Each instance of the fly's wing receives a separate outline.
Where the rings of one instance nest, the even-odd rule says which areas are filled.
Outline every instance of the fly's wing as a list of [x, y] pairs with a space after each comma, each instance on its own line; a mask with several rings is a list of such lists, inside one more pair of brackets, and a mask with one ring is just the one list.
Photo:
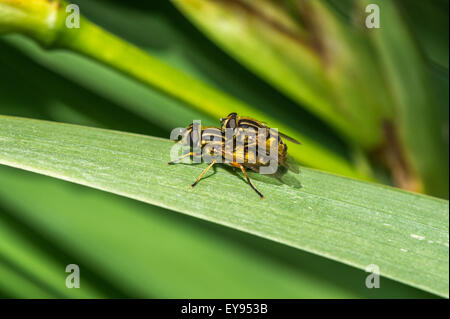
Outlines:
[[296, 144], [299, 144], [300, 146], [301, 143], [293, 138], [286, 135], [271, 128], [271, 130], [270, 128], [272, 134], [280, 136], [280, 137]]
[[259, 173], [260, 166], [256, 164], [246, 163], [241, 164], [246, 168], [256, 172]]
[[282, 133], [279, 133], [280, 136], [285, 139], [296, 144], [302, 145], [301, 144], [301, 143], [293, 138], [286, 135]]
[[288, 155], [287, 156], [284, 162], [280, 164], [289, 170], [296, 174], [300, 174], [298, 173], [300, 172], [298, 163], [295, 160], [295, 159]]
[[239, 124], [242, 125], [249, 125], [258, 128], [258, 127], [263, 128], [269, 129], [273, 135], [277, 135], [287, 140], [296, 144], [302, 144], [296, 140], [295, 139], [275, 130], [271, 128], [264, 122], [258, 121], [252, 118], [248, 117], [240, 117], [239, 120]]

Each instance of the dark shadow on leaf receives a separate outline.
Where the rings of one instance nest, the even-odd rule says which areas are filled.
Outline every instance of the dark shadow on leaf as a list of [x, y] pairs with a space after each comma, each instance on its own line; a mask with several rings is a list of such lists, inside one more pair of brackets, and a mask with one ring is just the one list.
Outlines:
[[[282, 167], [280, 167], [277, 169], [282, 171], [281, 173], [273, 174], [260, 174], [251, 170], [247, 169], [247, 172], [251, 180], [255, 180], [269, 184], [280, 186], [285, 185], [298, 189], [302, 188], [302, 184], [299, 180], [299, 174], [295, 174], [289, 171]], [[221, 165], [225, 170], [241, 179], [247, 183], [247, 181], [245, 177], [240, 170], [234, 168], [227, 165]]]

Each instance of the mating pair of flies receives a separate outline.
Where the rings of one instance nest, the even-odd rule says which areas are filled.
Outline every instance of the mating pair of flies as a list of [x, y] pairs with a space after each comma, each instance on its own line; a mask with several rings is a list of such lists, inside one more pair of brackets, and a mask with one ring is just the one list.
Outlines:
[[[233, 159], [224, 163], [230, 166], [240, 168], [253, 190], [259, 195], [261, 199], [264, 197], [254, 186], [251, 182], [246, 170], [246, 168], [259, 173], [261, 167], [268, 166], [271, 160], [275, 160], [277, 164], [276, 172], [273, 174], [278, 178], [282, 173], [277, 169], [281, 166], [294, 172], [299, 173], [297, 162], [287, 155], [287, 145], [284, 143], [283, 138], [296, 144], [300, 144], [298, 141], [269, 127], [264, 123], [248, 117], [244, 117], [240, 116], [236, 113], [231, 113], [225, 118], [220, 118], [221, 128], [211, 127], [202, 127], [200, 131], [200, 136], [196, 135], [193, 123], [187, 127], [179, 142], [185, 146], [191, 146], [197, 142], [202, 151], [207, 147], [212, 156], [216, 149], [221, 149], [221, 158], [229, 158]], [[264, 132], [265, 147], [263, 151], [254, 147], [258, 142], [258, 134], [251, 136], [246, 133], [250, 130], [253, 132]], [[227, 129], [231, 129], [233, 133], [233, 146], [230, 151], [226, 146], [226, 133]], [[210, 164], [190, 187], [195, 187], [208, 170], [218, 162], [214, 158]], [[199, 156], [192, 151], [167, 164], [174, 164], [189, 156]], [[243, 144], [234, 143], [242, 137]], [[275, 155], [268, 150], [275, 149]]]

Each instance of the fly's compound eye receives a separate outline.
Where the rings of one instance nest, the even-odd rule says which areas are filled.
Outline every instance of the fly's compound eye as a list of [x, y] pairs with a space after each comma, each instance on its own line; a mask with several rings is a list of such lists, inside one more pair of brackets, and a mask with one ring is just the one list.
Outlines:
[[233, 118], [229, 120], [226, 126], [228, 128], [232, 128], [232, 129], [236, 128], [236, 120]]

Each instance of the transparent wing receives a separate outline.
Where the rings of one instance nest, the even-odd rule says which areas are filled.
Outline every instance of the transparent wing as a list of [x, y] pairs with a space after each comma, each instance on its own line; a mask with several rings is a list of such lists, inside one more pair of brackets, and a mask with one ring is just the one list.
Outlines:
[[271, 128], [270, 131], [271, 129], [272, 134], [280, 136], [280, 137], [296, 144], [302, 145], [301, 144], [301, 143], [295, 139], [275, 130]]
[[299, 174], [299, 172], [300, 172], [298, 163], [295, 160], [295, 159], [288, 155], [286, 158], [286, 160], [282, 163], [282, 167], [283, 166], [289, 170], [295, 173], [295, 174]]

